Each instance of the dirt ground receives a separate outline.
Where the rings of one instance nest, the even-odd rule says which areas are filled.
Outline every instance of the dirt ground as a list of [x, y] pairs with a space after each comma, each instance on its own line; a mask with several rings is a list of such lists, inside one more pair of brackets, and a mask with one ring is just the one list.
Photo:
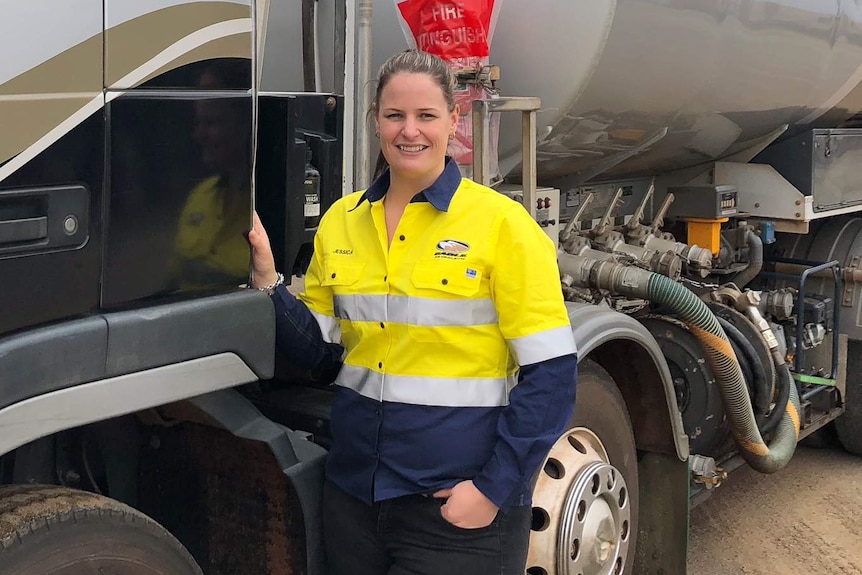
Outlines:
[[815, 449], [800, 447], [787, 468], [772, 476], [762, 475], [746, 467], [739, 469], [708, 501], [692, 511], [688, 575], [862, 575], [862, 458], [850, 456], [838, 448]]

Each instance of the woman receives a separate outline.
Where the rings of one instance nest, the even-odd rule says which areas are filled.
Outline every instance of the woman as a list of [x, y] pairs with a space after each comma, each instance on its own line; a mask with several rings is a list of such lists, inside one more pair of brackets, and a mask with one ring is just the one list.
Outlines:
[[324, 529], [332, 575], [384, 575], [523, 574], [529, 538], [531, 479], [554, 441], [564, 429], [573, 410], [576, 382], [576, 350], [560, 288], [553, 244], [520, 204], [460, 176], [456, 162], [446, 157], [447, 142], [454, 136], [457, 117], [450, 74], [442, 59], [409, 50], [393, 57], [381, 68], [372, 110], [382, 150], [390, 168], [367, 189], [338, 200], [323, 217], [315, 241], [315, 251], [300, 302], [279, 285], [265, 233], [257, 220], [249, 239], [255, 249], [253, 286], [272, 293], [278, 318], [277, 335], [280, 349], [307, 368], [339, 360], [345, 351], [331, 411], [333, 443], [328, 459], [324, 503]]

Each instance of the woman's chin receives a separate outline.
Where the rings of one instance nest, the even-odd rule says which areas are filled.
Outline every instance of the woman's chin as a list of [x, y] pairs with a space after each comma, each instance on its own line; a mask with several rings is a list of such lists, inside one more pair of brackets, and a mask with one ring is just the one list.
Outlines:
[[390, 167], [390, 171], [403, 177], [412, 178], [419, 178], [425, 176], [430, 173], [442, 171], [445, 164], [444, 158], [434, 159], [421, 153], [414, 156], [407, 156], [400, 154], [389, 163]]

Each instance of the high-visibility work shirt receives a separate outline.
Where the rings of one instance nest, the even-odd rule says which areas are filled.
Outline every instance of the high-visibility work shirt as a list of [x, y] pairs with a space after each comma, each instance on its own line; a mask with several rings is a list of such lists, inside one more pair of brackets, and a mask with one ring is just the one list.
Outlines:
[[[324, 341], [344, 344], [345, 354], [331, 413], [332, 448], [327, 463], [327, 477], [350, 494], [369, 503], [409, 494], [432, 492], [469, 479], [500, 508], [529, 503], [531, 477], [567, 423], [573, 409], [576, 383], [576, 349], [560, 286], [554, 245], [521, 205], [492, 190], [461, 177], [456, 164], [450, 160], [438, 180], [407, 205], [389, 246], [382, 202], [389, 185], [387, 172], [365, 192], [358, 192], [336, 202], [323, 217], [315, 241], [315, 250], [301, 298], [318, 322]], [[278, 317], [300, 312], [283, 289], [274, 298]]]

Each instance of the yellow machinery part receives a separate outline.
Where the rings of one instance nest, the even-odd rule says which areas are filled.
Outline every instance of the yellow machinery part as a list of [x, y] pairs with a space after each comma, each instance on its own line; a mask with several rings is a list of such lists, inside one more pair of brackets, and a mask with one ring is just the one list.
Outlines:
[[714, 257], [718, 255], [720, 248], [720, 238], [721, 224], [727, 222], [729, 218], [715, 219], [704, 219], [686, 218], [688, 243], [702, 247], [711, 251]]

